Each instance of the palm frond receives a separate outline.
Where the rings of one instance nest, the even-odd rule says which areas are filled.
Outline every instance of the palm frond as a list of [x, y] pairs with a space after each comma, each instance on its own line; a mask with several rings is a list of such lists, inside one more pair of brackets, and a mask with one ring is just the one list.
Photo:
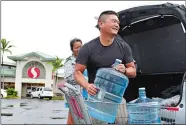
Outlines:
[[5, 39], [1, 39], [1, 50], [3, 53], [4, 54], [5, 52], [9, 52], [11, 54], [13, 53], [11, 52], [10, 49], [11, 48], [16, 46], [10, 44], [10, 41], [8, 41]]
[[12, 53], [9, 49], [5, 49], [4, 52], [9, 52], [11, 55]]
[[52, 71], [54, 72], [63, 66], [63, 63], [64, 59], [60, 59], [57, 55], [56, 57], [57, 58], [53, 61], [48, 62], [48, 64], [52, 65], [53, 67]]
[[10, 48], [15, 47], [14, 45], [10, 45], [6, 48]]

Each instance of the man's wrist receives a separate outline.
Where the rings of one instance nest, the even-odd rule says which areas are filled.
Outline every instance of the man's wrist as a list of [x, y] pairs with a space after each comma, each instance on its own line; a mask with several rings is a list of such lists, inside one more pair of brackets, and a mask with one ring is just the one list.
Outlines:
[[127, 68], [124, 69], [124, 74], [127, 74]]
[[89, 83], [87, 81], [85, 84], [85, 87], [83, 88], [88, 89], [88, 87]]

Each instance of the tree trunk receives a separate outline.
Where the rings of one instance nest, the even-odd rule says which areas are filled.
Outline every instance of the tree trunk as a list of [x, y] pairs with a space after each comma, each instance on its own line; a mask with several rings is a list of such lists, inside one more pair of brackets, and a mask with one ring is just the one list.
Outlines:
[[55, 95], [56, 93], [56, 87], [57, 77], [57, 73], [53, 73], [55, 72], [52, 73], [56, 75], [52, 78], [54, 78], [53, 85], [53, 91]]
[[54, 86], [55, 91], [56, 89], [57, 77], [58, 73], [56, 73], [55, 81]]
[[3, 54], [2, 56], [2, 70], [3, 78], [2, 87], [4, 90], [4, 74], [3, 61]]
[[56, 76], [56, 80], [55, 85], [57, 89], [58, 77], [58, 72]]
[[52, 76], [53, 82], [53, 86], [52, 87], [54, 91], [55, 78], [53, 70], [52, 72]]

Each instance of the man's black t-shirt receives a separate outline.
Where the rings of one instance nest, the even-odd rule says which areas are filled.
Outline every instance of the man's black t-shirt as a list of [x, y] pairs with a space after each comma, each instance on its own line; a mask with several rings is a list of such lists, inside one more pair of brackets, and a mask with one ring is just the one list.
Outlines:
[[89, 83], [94, 83], [95, 76], [98, 69], [101, 68], [111, 67], [114, 63], [116, 59], [121, 59], [123, 64], [129, 63], [133, 61], [132, 52], [128, 44], [124, 41], [116, 37], [111, 45], [107, 46], [103, 46], [100, 41], [100, 38], [98, 37], [83, 45], [78, 54], [78, 56], [76, 60], [76, 63], [81, 64], [87, 66], [88, 75]]

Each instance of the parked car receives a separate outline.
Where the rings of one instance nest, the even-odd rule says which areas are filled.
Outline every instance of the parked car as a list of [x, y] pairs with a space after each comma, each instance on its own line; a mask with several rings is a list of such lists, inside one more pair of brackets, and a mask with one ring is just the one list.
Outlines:
[[36, 90], [36, 87], [34, 86], [30, 87], [27, 88], [26, 97], [31, 97], [31, 92]]
[[148, 98], [157, 97], [163, 99], [167, 99], [179, 94], [177, 103], [173, 106], [178, 109], [174, 118], [168, 118], [178, 124], [186, 124], [185, 115], [186, 106], [186, 102], [185, 98], [186, 90], [186, 54], [185, 52], [186, 48], [186, 35], [185, 31], [186, 27], [186, 9], [184, 5], [180, 5], [168, 3], [156, 5], [149, 5], [136, 7], [127, 9], [122, 11], [118, 13], [120, 22], [120, 29], [118, 37], [124, 39], [124, 41], [128, 43], [132, 50], [134, 58], [136, 62], [137, 68], [137, 77], [130, 80], [129, 85], [125, 92], [124, 97], [126, 100], [128, 102], [138, 98], [138, 88], [145, 87]]
[[52, 88], [48, 87], [37, 87], [36, 90], [31, 92], [31, 98], [39, 98], [40, 99], [47, 98], [51, 99], [53, 96], [53, 92]]
[[7, 91], [3, 89], [1, 89], [1, 98], [3, 98], [7, 97]]

